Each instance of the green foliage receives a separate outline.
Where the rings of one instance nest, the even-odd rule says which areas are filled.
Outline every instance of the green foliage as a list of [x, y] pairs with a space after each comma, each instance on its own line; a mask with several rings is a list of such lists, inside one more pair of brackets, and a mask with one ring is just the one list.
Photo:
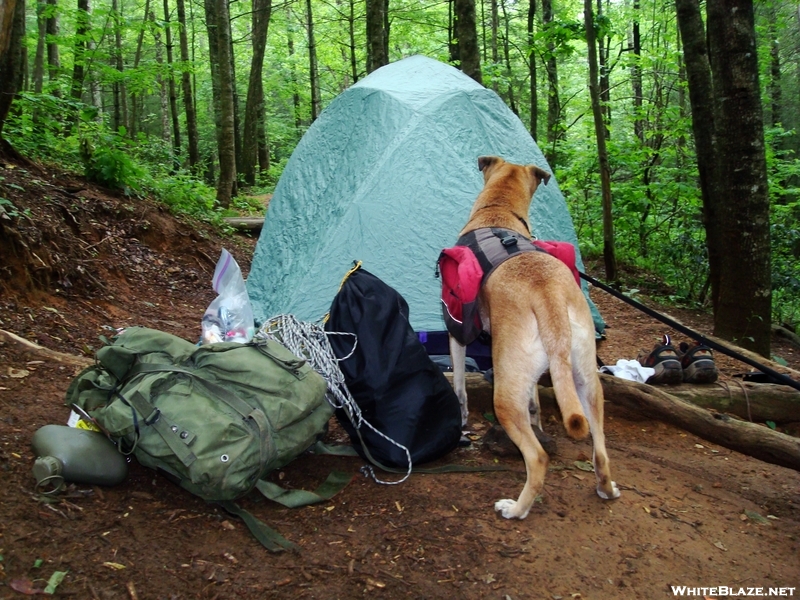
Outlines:
[[19, 217], [21, 213], [13, 202], [5, 198], [0, 197], [0, 219], [7, 218], [13, 219]]
[[[235, 216], [242, 213], [252, 215], [263, 216], [264, 212], [264, 205], [262, 200], [252, 195], [247, 195], [241, 194], [232, 199], [231, 206], [236, 212], [230, 216]], [[262, 190], [258, 188], [251, 188], [249, 192], [256, 195], [266, 193]]]
[[117, 132], [109, 132], [103, 125], [93, 121], [85, 121], [78, 126], [78, 134], [80, 155], [84, 165], [86, 175], [89, 180], [115, 189], [121, 189], [127, 196], [133, 191], [138, 192], [145, 172], [143, 168], [134, 161], [129, 152], [129, 142], [124, 137], [125, 131], [123, 127]]
[[216, 192], [213, 188], [185, 173], [180, 173], [171, 175], [163, 175], [156, 177], [147, 177], [144, 188], [156, 198], [168, 206], [173, 212], [187, 214], [200, 218], [213, 218]]
[[[200, 153], [203, 161], [213, 162], [217, 152], [210, 64], [202, 4], [187, 3], [191, 59], [182, 63], [177, 51], [178, 28], [174, 13], [169, 17], [175, 55], [171, 66], [157, 59], [154, 33], [164, 38], [166, 23], [160, 4], [154, 11], [155, 23], [146, 18], [140, 5], [124, 5], [124, 15], [114, 15], [108, 2], [94, 6], [85, 40], [94, 42], [87, 54], [84, 101], [89, 101], [89, 84], [97, 85], [104, 114], [68, 97], [75, 57], [75, 31], [79, 16], [74, 4], [43, 5], [44, 15], [58, 15], [60, 32], [47, 40], [59, 44], [61, 67], [50, 74], [45, 66], [44, 93], [22, 92], [4, 126], [4, 134], [23, 155], [73, 171], [83, 170], [94, 181], [134, 194], [151, 194], [176, 211], [219, 222], [213, 188], [185, 171], [185, 149], [177, 156], [162, 134], [160, 84], [167, 76], [176, 76], [181, 130], [186, 135], [179, 78], [183, 71], [191, 74], [197, 112]], [[687, 87], [673, 3], [660, 0], [603, 3], [594, 23], [605, 50], [610, 88], [607, 106], [616, 253], [624, 272], [649, 274], [627, 284], [671, 302], [698, 305], [708, 304], [708, 267]], [[557, 135], [537, 138], [566, 197], [584, 258], [602, 257], [604, 240], [596, 145], [588, 92], [582, 1], [562, 0], [554, 4], [553, 22], [545, 25], [538, 9], [531, 40], [527, 30], [528, 3], [500, 2], [497, 35], [493, 36], [489, 4], [476, 12], [485, 83], [516, 108], [523, 123], [530, 124], [531, 94], [538, 96], [539, 134], [550, 125]], [[782, 1], [755, 4], [772, 214], [771, 228], [774, 319], [800, 323], [800, 148], [799, 73], [793, 67], [798, 38], [795, 5]], [[273, 191], [293, 151], [311, 122], [307, 15], [304, 3], [273, 4], [262, 76], [271, 167], [249, 194]], [[312, 0], [322, 107], [366, 74], [365, 4]], [[391, 62], [418, 53], [446, 62], [450, 59], [448, 32], [452, 24], [448, 3], [395, 0], [389, 8]], [[235, 72], [240, 108], [244, 107], [252, 54], [251, 0], [230, 3]], [[136, 105], [135, 132], [111, 131], [115, 86], [125, 86], [129, 125]], [[558, 113], [548, 125], [549, 81], [544, 62], [553, 57], [558, 65]], [[31, 75], [37, 43], [36, 4], [29, 4], [26, 40]], [[640, 24], [642, 45], [640, 56], [631, 51], [633, 22]], [[633, 103], [633, 73], [642, 73], [642, 103]], [[234, 199], [233, 210], [262, 210], [245, 199]], [[118, 32], [124, 70], [116, 70]], [[15, 208], [0, 199], [0, 209], [11, 215]], [[537, 66], [536, 81], [530, 81], [530, 60]], [[782, 91], [782, 106], [775, 99], [775, 91]], [[500, 58], [492, 60], [494, 41]], [[508, 64], [502, 50], [509, 48]]]

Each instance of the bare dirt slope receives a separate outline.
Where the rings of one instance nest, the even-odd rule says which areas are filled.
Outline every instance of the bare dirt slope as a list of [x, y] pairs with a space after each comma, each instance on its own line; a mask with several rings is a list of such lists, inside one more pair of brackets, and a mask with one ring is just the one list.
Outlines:
[[[452, 598], [541, 599], [672, 598], [671, 586], [753, 588], [800, 588], [800, 474], [728, 450], [667, 425], [642, 419], [607, 402], [606, 428], [613, 475], [623, 491], [620, 499], [605, 503], [594, 493], [594, 477], [574, 464], [591, 456], [590, 442], [567, 440], [555, 415], [546, 414], [545, 429], [557, 439], [558, 453], [552, 457], [544, 494], [525, 521], [504, 521], [493, 512], [493, 501], [518, 495], [524, 480], [521, 458], [494, 456], [479, 438], [471, 447], [458, 449], [441, 461], [473, 465], [507, 465], [507, 472], [413, 476], [400, 486], [381, 486], [359, 475], [359, 459], [303, 456], [272, 477], [285, 486], [315, 488], [333, 468], [353, 473], [351, 484], [331, 501], [312, 507], [288, 510], [251, 494], [241, 504], [301, 547], [300, 553], [269, 554], [235, 518], [180, 489], [133, 461], [126, 482], [113, 488], [77, 486], [52, 502], [34, 493], [30, 438], [41, 425], [66, 422], [65, 391], [78, 369], [6, 341], [0, 349], [0, 598], [15, 598], [42, 589], [54, 572], [67, 572], [57, 589], [57, 596], [100, 599], [225, 598]], [[202, 224], [177, 220], [147, 201], [120, 197], [74, 179], [29, 167], [0, 169], [0, 196], [14, 201], [17, 214], [0, 222], [0, 327], [56, 351], [88, 356], [101, 345], [98, 337], [125, 325], [147, 325], [193, 340], [199, 337], [202, 312], [214, 296], [209, 283], [221, 248], [228, 247], [246, 273], [256, 240], [220, 235]], [[598, 350], [605, 363], [633, 357], [658, 341], [664, 327], [600, 291], [592, 294], [610, 327]], [[796, 369], [800, 364], [800, 351], [776, 339], [774, 350]], [[708, 334], [708, 315], [680, 311], [682, 320]], [[473, 414], [470, 427], [479, 436], [491, 425], [482, 415]], [[719, 357], [723, 379], [746, 367]], [[334, 441], [345, 438], [334, 422], [330, 434]], [[723, 597], [708, 590], [692, 597]]]

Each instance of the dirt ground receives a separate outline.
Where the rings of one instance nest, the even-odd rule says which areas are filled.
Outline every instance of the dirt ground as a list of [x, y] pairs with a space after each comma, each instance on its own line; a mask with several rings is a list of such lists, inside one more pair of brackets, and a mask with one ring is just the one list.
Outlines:
[[[732, 596], [783, 587], [783, 596], [800, 595], [800, 474], [728, 450], [663, 423], [645, 420], [607, 401], [605, 425], [613, 475], [623, 494], [608, 503], [595, 494], [594, 476], [574, 466], [591, 455], [590, 441], [569, 441], [555, 415], [545, 413], [545, 430], [558, 441], [543, 494], [525, 521], [506, 521], [493, 512], [493, 501], [518, 495], [524, 481], [522, 459], [494, 455], [479, 438], [491, 425], [483, 415], [473, 414], [469, 425], [477, 440], [438, 461], [475, 465], [508, 465], [509, 471], [414, 476], [401, 485], [378, 485], [359, 474], [361, 459], [302, 456], [271, 478], [289, 487], [313, 489], [334, 469], [352, 472], [352, 482], [328, 503], [289, 510], [252, 494], [240, 504], [301, 547], [300, 553], [270, 554], [255, 541], [241, 522], [132, 461], [127, 479], [117, 487], [74, 486], [52, 502], [34, 492], [32, 436], [43, 425], [67, 421], [64, 393], [78, 370], [9, 342], [0, 344], [0, 599], [40, 592], [55, 572], [67, 573], [56, 589], [56, 596], [100, 599], [359, 598], [631, 599], [676, 597], [671, 586], [733, 588]], [[0, 196], [14, 202], [14, 215], [0, 216], [0, 327], [52, 350], [89, 357], [112, 328], [145, 324], [196, 341], [203, 311], [214, 297], [210, 282], [220, 249], [229, 248], [246, 274], [256, 239], [217, 233], [207, 225], [176, 219], [145, 200], [119, 197], [75, 179], [34, 168], [8, 165], [0, 170]], [[599, 356], [608, 364], [656, 344], [665, 327], [601, 291], [591, 293], [608, 324], [607, 339], [599, 344]], [[773, 350], [795, 369], [800, 368], [800, 350], [776, 337]], [[710, 333], [708, 314], [673, 310], [672, 314], [704, 333]], [[718, 355], [723, 380], [748, 367]], [[726, 597], [717, 590], [706, 589], [683, 597]], [[344, 439], [334, 422], [331, 440]]]

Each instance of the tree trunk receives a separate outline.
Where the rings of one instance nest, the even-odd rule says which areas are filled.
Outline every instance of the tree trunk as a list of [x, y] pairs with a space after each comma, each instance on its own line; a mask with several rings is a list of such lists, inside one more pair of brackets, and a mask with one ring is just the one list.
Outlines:
[[715, 98], [714, 106], [717, 143], [717, 165], [722, 194], [715, 197], [721, 244], [719, 277], [716, 290], [712, 287], [714, 302], [714, 333], [766, 356], [770, 353], [771, 329], [770, 207], [767, 181], [762, 109], [752, 0], [707, 0], [708, 43]]
[[[490, 46], [491, 54], [492, 74], [496, 73], [497, 65], [499, 61], [498, 48], [498, 33], [499, 21], [497, 0], [490, 0], [490, 26]], [[493, 75], [492, 80], [492, 87], [493, 91], [498, 92], [497, 77]]]
[[259, 123], [264, 124], [262, 116], [264, 115], [262, 73], [271, 9], [271, 0], [253, 0], [253, 15], [252, 38], [253, 49], [245, 111], [244, 129], [241, 172], [249, 185], [255, 185], [256, 179], [256, 166], [258, 159], [259, 136], [260, 132]]
[[684, 62], [687, 80], [692, 117], [692, 125], [701, 196], [703, 207], [702, 216], [706, 237], [706, 248], [708, 253], [709, 277], [713, 289], [717, 290], [719, 286], [721, 254], [725, 250], [720, 241], [719, 222], [716, 214], [719, 194], [719, 181], [716, 162], [715, 118], [713, 108], [714, 96], [704, 23], [698, 0], [676, 0], [677, 20], [682, 41]]
[[[160, 106], [161, 138], [167, 145], [172, 146], [172, 138], [170, 126], [168, 86], [164, 74], [166, 71], [163, 58], [163, 47], [161, 36], [160, 26], [155, 23], [155, 15], [151, 12], [149, 17], [153, 24], [153, 32], [155, 52], [155, 60], [158, 65], [157, 82], [159, 88]], [[174, 154], [171, 147], [172, 158], [174, 161]]]
[[514, 91], [512, 83], [513, 79], [510, 54], [509, 29], [509, 18], [507, 13], [505, 1], [501, 0], [501, 4], [504, 22], [503, 49], [503, 53], [505, 65], [505, 74], [508, 82], [506, 91], [507, 95], [507, 102], [510, 108], [515, 115], [519, 116], [519, 111], [516, 103]]
[[589, 73], [589, 85], [596, 136], [601, 182], [603, 217], [604, 261], [607, 279], [611, 281], [617, 281], [617, 270], [615, 252], [614, 230], [610, 181], [610, 170], [606, 143], [605, 126], [601, 104], [598, 77], [597, 53], [592, 0], [584, 0], [584, 14], [588, 53]]
[[72, 79], [70, 96], [76, 100], [81, 100], [85, 75], [85, 58], [87, 45], [86, 40], [88, 35], [89, 21], [89, 11], [90, 9], [89, 0], [78, 0], [77, 5], [76, 24], [76, 28], [74, 40], [74, 58]]
[[384, 44], [383, 55], [388, 65], [389, 60], [390, 18], [389, 17], [389, 0], [384, 0], [384, 5], [383, 9], [384, 21], [383, 27], [384, 33], [383, 38]]
[[[91, 74], [90, 70], [96, 53], [96, 42], [92, 39], [91, 28], [91, 17], [93, 6], [88, 2], [87, 15], [87, 35], [86, 46], [87, 54], [84, 59], [85, 65], [84, 69], [86, 77], [88, 75], [88, 84], [91, 102], [92, 106], [97, 109], [95, 115], [95, 120], [99, 123], [103, 123], [104, 119], [103, 115], [104, 109], [103, 97], [101, 93], [97, 72]], [[108, 27], [109, 17], [106, 16], [101, 37], [104, 37]]]
[[[173, 151], [176, 162], [180, 154], [181, 145], [179, 120], [177, 102], [177, 95], [173, 70], [174, 61], [173, 56], [172, 34], [170, 24], [170, 17], [169, 0], [163, 0], [167, 67], [165, 74], [168, 82], [170, 114], [171, 118], [172, 130]], [[176, 163], [176, 167], [181, 166]]]
[[217, 191], [217, 200], [221, 207], [226, 208], [230, 205], [231, 199], [235, 192], [235, 180], [236, 176], [233, 95], [233, 83], [231, 69], [230, 23], [227, 0], [205, 0], [206, 19], [208, 32], [216, 122], [218, 150], [220, 169]]
[[777, 30], [777, 22], [776, 9], [775, 5], [768, 7], [769, 19], [770, 61], [770, 69], [769, 92], [771, 109], [770, 114], [770, 122], [773, 127], [778, 127], [782, 122], [781, 112], [782, 106], [781, 79], [781, 69], [779, 40]]
[[51, 88], [52, 96], [61, 97], [61, 91], [58, 84], [58, 80], [60, 75], [60, 65], [59, 48], [56, 39], [59, 32], [57, 10], [57, 0], [47, 0], [48, 8], [48, 15], [46, 23], [47, 37], [48, 77]]
[[538, 101], [536, 55], [534, 48], [534, 30], [536, 7], [536, 0], [530, 0], [527, 17], [528, 64], [528, 68], [530, 83], [530, 121], [529, 127], [530, 133], [534, 141], [538, 141]]
[[[610, 86], [610, 79], [609, 54], [606, 44], [606, 39], [602, 34], [602, 29], [600, 29], [601, 35], [598, 37], [597, 42], [599, 73], [599, 86], [600, 104], [603, 117], [603, 125], [605, 138], [610, 140], [610, 131], [609, 126], [611, 119]], [[603, 21], [603, 8], [602, 4], [603, 0], [597, 0], [597, 16], [596, 21], [599, 23]]]
[[22, 53], [22, 58], [23, 80], [22, 87], [19, 89], [26, 91], [30, 90], [30, 74], [29, 70], [28, 49], [26, 44], [23, 44], [21, 51]]
[[[241, 160], [242, 145], [240, 107], [236, 74], [236, 70], [235, 55], [233, 43], [233, 38], [230, 21], [230, 12], [228, 18], [227, 36], [229, 41], [229, 45], [231, 89], [233, 100], [234, 138], [235, 160], [237, 166]], [[233, 195], [235, 196], [237, 192], [238, 180], [234, 177], [233, 188]], [[233, 0], [228, 0], [228, 12], [230, 6]]]
[[122, 81], [122, 75], [124, 68], [122, 45], [122, 15], [119, 8], [119, 0], [112, 0], [112, 15], [114, 23], [115, 40], [114, 43], [114, 64], [117, 71], [120, 75], [120, 80], [113, 83], [112, 91], [113, 97], [113, 127], [115, 131], [122, 127], [128, 128], [127, 117], [127, 95], [124, 83]]
[[476, 81], [482, 84], [482, 78], [480, 62], [480, 50], [476, 27], [475, 0], [454, 0], [454, 31], [458, 47], [458, 57], [461, 70]]
[[[150, 13], [150, 0], [145, 0], [144, 15], [138, 34], [136, 49], [134, 56], [134, 61], [132, 70], [137, 71], [141, 57], [144, 35], [148, 20], [148, 16]], [[135, 138], [139, 124], [139, 106], [140, 102], [135, 91], [131, 95], [131, 115], [129, 133], [131, 138]]]
[[640, 12], [640, 0], [634, 0], [633, 7], [635, 16], [632, 28], [632, 49], [634, 60], [631, 69], [631, 81], [633, 94], [634, 108], [634, 133], [638, 139], [640, 144], [644, 145], [643, 97], [642, 82], [641, 57], [641, 42], [639, 18]]
[[298, 78], [293, 58], [295, 54], [294, 41], [294, 30], [292, 22], [292, 12], [290, 7], [287, 12], [287, 47], [290, 60], [291, 70], [291, 78], [292, 98], [295, 127], [299, 134], [302, 123]]
[[41, 1], [37, 3], [37, 43], [32, 77], [33, 83], [33, 91], [36, 93], [42, 93], [43, 89], [44, 67], [44, 58], [46, 42], [46, 18], [44, 15], [47, 5]]
[[[21, 89], [23, 69], [22, 58], [22, 49], [25, 33], [25, 0], [6, 0], [0, 7], [0, 143], [3, 142], [3, 127], [9, 111], [17, 93]], [[5, 149], [4, 144], [0, 144], [0, 155]]]
[[306, 0], [307, 34], [309, 62], [309, 71], [311, 102], [311, 122], [313, 123], [319, 114], [320, 110], [318, 67], [316, 48], [315, 33], [313, 19], [313, 14], [311, 0]]
[[260, 108], [257, 129], [258, 127], [258, 154], [259, 172], [263, 176], [268, 174], [270, 167], [269, 138], [267, 132], [267, 121], [265, 105], [265, 99], [263, 91], [263, 85], [262, 83], [260, 97]]
[[355, 83], [359, 80], [358, 63], [356, 53], [357, 48], [355, 34], [355, 0], [348, 0], [349, 15], [348, 16], [348, 38], [349, 46], [348, 50], [352, 82]]
[[367, 74], [389, 63], [388, 58], [385, 52], [385, 47], [384, 10], [385, 4], [384, 0], [366, 0], [366, 26], [367, 48], [367, 65], [366, 63]]
[[454, 65], [458, 66], [460, 61], [459, 60], [458, 43], [456, 29], [456, 21], [455, 6], [456, 0], [448, 0], [448, 42], [449, 62]]
[[186, 115], [186, 125], [188, 144], [188, 158], [190, 170], [196, 174], [200, 158], [198, 144], [198, 138], [197, 121], [190, 72], [187, 67], [190, 62], [186, 24], [186, 17], [184, 0], [177, 0], [177, 9], [179, 25], [179, 41], [182, 66], [182, 72], [181, 79], [184, 103], [184, 108]]
[[[556, 54], [556, 43], [548, 37], [545, 66], [546, 70], [548, 87], [547, 89], [548, 105], [546, 139], [545, 155], [552, 170], [557, 163], [557, 144], [561, 135], [561, 111], [559, 94], [558, 73]], [[542, 10], [543, 22], [545, 30], [550, 31], [553, 26], [552, 0], [542, 0]]]

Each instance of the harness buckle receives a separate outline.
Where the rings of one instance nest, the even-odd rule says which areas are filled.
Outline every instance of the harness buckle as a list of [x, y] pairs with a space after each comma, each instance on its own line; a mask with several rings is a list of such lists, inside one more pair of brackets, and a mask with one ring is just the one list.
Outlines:
[[501, 243], [504, 247], [508, 248], [517, 245], [518, 241], [516, 237], [509, 235], [502, 238], [501, 239]]

